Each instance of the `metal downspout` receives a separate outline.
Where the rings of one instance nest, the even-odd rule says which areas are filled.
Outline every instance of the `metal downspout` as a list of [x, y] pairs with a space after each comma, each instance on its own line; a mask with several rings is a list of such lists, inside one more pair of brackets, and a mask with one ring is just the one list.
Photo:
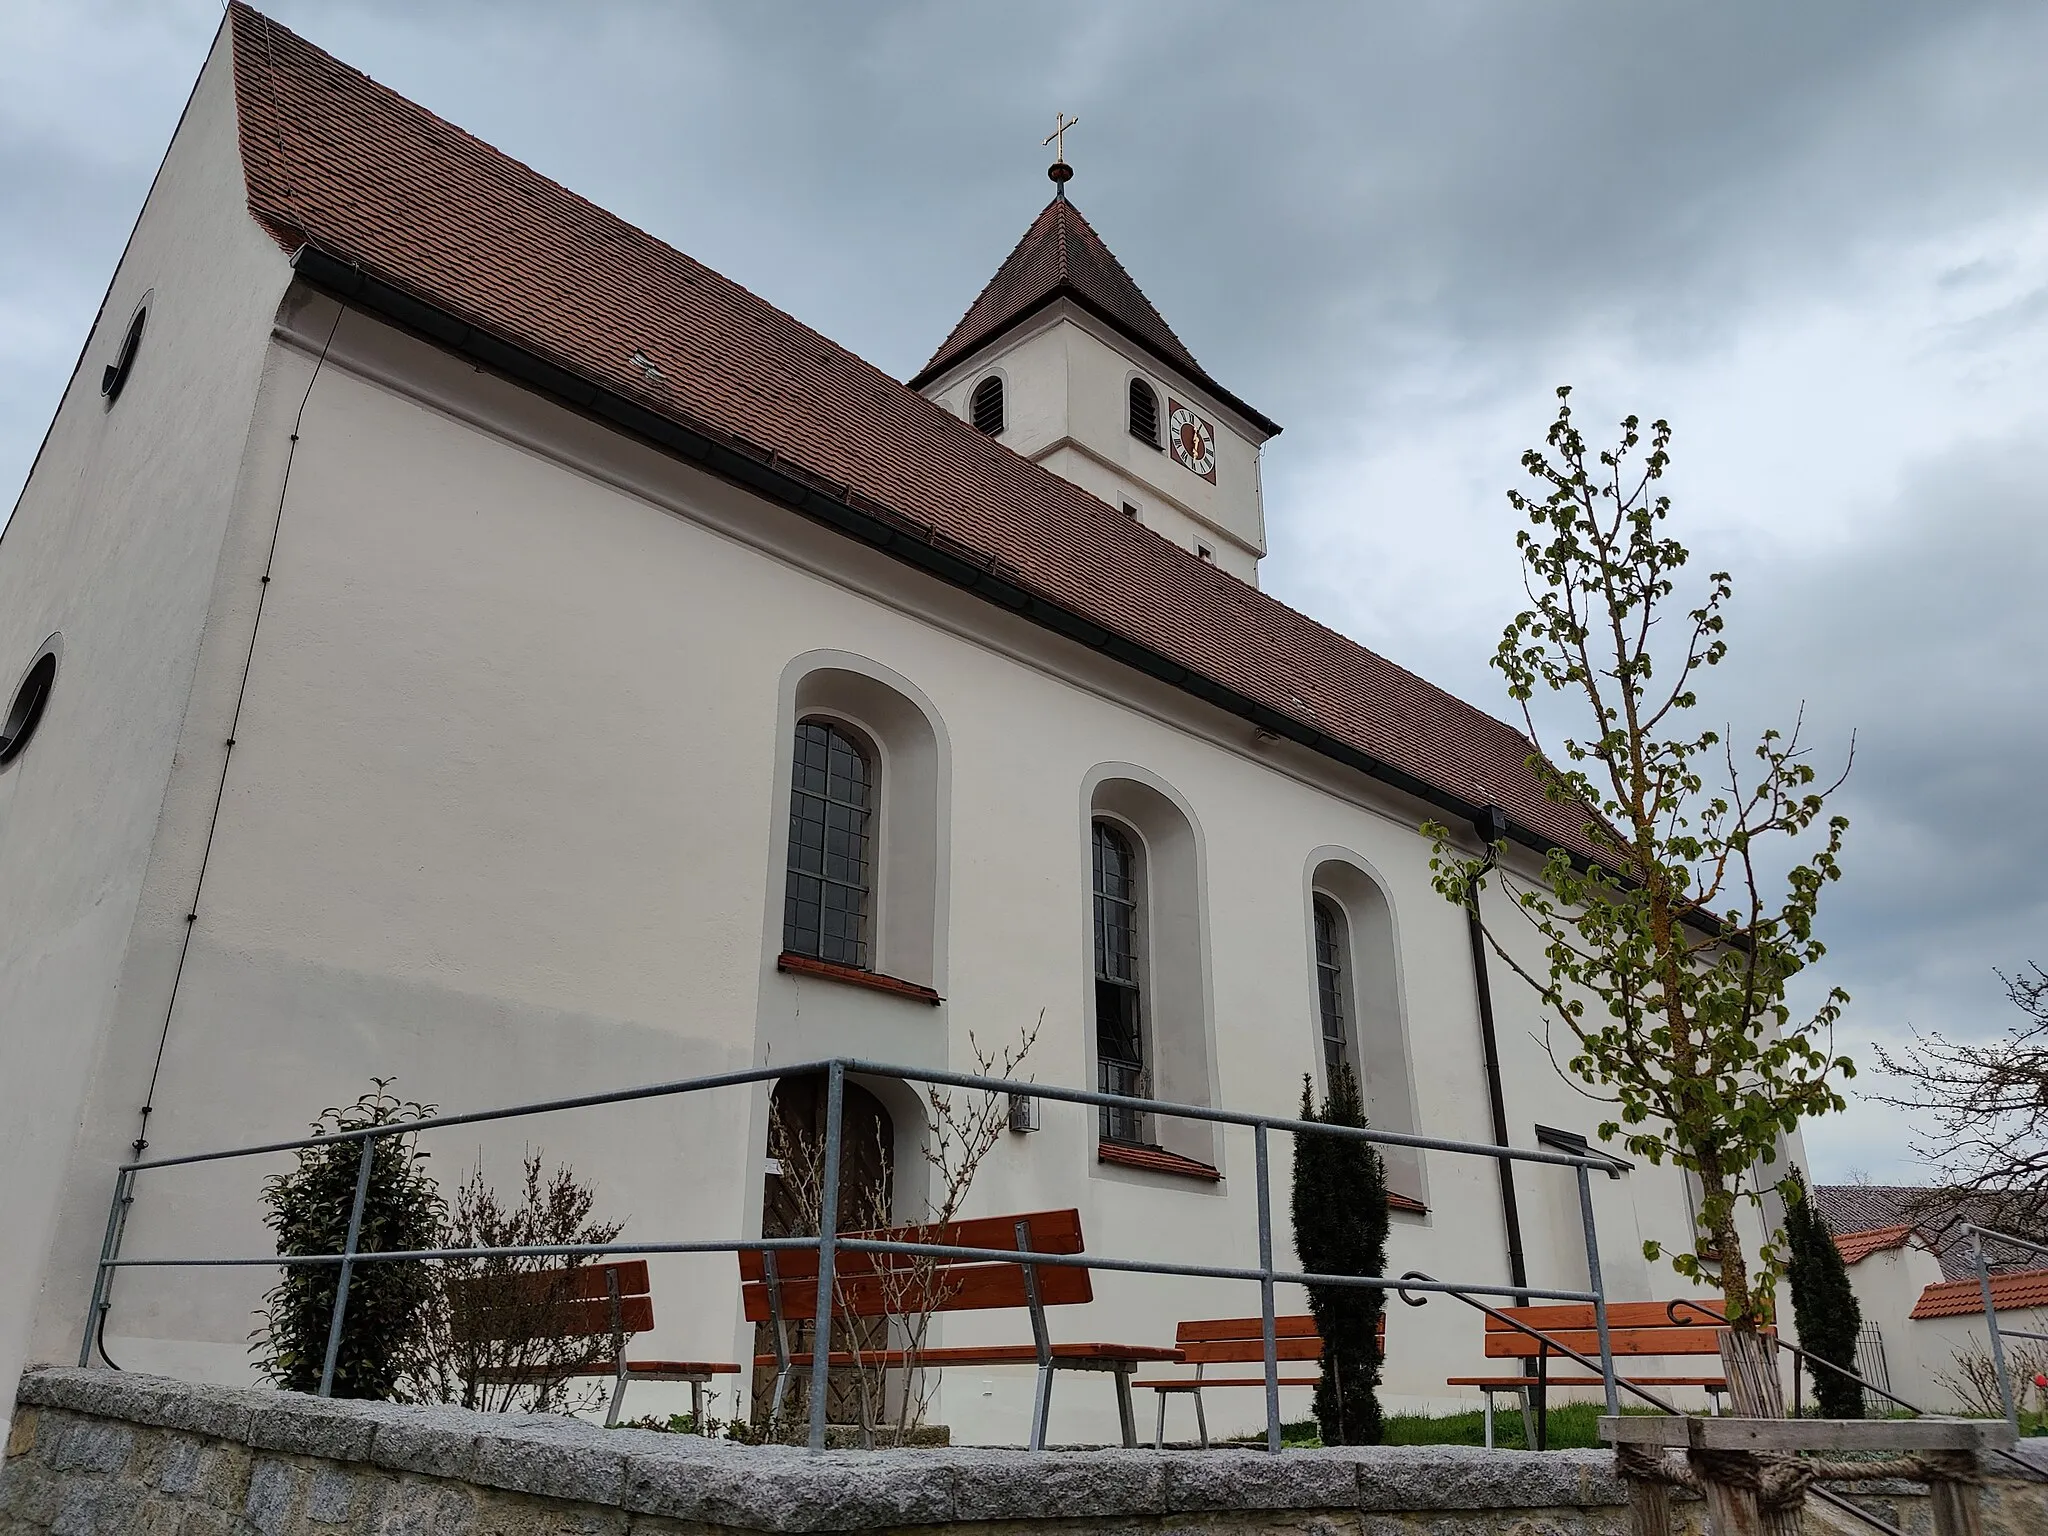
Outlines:
[[[1494, 1145], [1510, 1146], [1486, 951], [1486, 942], [1479, 907], [1479, 887], [1475, 880], [1467, 895], [1466, 908]], [[1515, 1178], [1511, 1161], [1498, 1159], [1500, 1194], [1511, 1285], [1520, 1290], [1528, 1284]], [[1472, 823], [1487, 848], [1481, 876], [1495, 867], [1498, 843], [1507, 835], [1506, 817], [1497, 807], [1487, 805], [1475, 816]], [[1518, 1295], [1518, 1304], [1527, 1305], [1527, 1295]]]

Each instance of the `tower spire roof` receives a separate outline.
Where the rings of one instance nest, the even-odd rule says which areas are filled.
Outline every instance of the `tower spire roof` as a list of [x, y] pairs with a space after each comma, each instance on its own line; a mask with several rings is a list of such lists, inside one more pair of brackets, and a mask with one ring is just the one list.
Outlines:
[[918, 390], [955, 364], [1064, 297], [1199, 385], [1270, 435], [1281, 427], [1218, 384], [1203, 369], [1060, 186], [936, 353], [908, 383]]

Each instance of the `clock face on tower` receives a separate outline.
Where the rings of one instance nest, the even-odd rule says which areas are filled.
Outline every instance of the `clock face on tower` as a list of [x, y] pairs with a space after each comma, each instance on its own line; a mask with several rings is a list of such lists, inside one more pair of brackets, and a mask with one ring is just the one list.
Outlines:
[[1214, 427], [1180, 402], [1169, 399], [1168, 440], [1172, 457], [1187, 469], [1214, 484], [1216, 480], [1216, 448]]

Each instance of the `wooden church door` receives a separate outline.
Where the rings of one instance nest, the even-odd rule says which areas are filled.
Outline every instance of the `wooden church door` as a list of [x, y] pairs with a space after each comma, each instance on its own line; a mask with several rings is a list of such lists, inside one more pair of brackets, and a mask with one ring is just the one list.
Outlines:
[[[770, 1168], [764, 1183], [762, 1231], [764, 1237], [811, 1236], [818, 1232], [827, 1112], [827, 1076], [821, 1072], [780, 1079], [772, 1093], [767, 1154]], [[844, 1086], [837, 1231], [869, 1230], [889, 1225], [893, 1190], [894, 1121], [876, 1096], [850, 1081]], [[861, 1382], [852, 1367], [832, 1369], [827, 1402], [829, 1423], [856, 1424], [861, 1421]], [[836, 1353], [857, 1339], [862, 1349], [884, 1349], [888, 1338], [887, 1319], [835, 1320], [832, 1347]], [[810, 1371], [798, 1369], [785, 1396], [784, 1411], [800, 1420], [808, 1413]], [[764, 1423], [772, 1398], [774, 1370], [757, 1368], [753, 1376], [752, 1419]], [[808, 1322], [787, 1325], [792, 1352], [809, 1349], [813, 1330]], [[755, 1330], [755, 1357], [773, 1357], [773, 1324], [762, 1323]], [[870, 1372], [871, 1412], [882, 1413], [878, 1374]]]

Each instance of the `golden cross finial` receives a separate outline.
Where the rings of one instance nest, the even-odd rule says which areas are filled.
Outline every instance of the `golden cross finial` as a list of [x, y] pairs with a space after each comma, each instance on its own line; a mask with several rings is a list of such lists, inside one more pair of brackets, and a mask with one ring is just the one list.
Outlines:
[[1042, 141], [1045, 145], [1056, 146], [1056, 162], [1064, 163], [1063, 141], [1065, 132], [1078, 125], [1079, 118], [1068, 119], [1063, 111], [1056, 114], [1056, 128], [1054, 134], [1048, 136]]

